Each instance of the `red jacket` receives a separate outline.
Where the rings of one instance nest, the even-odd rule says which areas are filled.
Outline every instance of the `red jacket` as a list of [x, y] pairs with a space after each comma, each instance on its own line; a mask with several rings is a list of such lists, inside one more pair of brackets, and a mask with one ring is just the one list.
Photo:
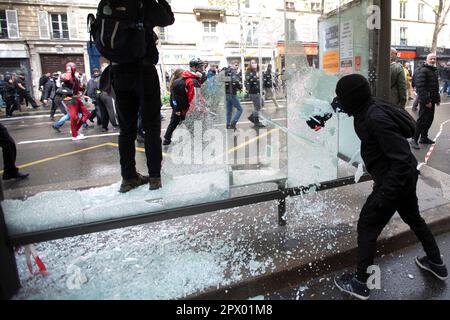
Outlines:
[[195, 74], [190, 71], [186, 71], [181, 75], [185, 80], [186, 86], [189, 105], [189, 112], [197, 111], [202, 110], [200, 111], [206, 112], [205, 104], [205, 100], [201, 93], [201, 78]]

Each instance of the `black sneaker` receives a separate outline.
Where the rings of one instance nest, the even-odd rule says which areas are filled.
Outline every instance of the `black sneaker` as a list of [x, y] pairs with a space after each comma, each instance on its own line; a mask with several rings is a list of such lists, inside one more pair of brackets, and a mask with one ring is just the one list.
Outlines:
[[415, 261], [418, 266], [422, 269], [428, 271], [436, 277], [441, 280], [444, 281], [448, 279], [448, 272], [446, 266], [443, 264], [436, 264], [430, 261], [430, 259], [426, 256], [421, 258], [416, 257]]
[[255, 117], [252, 115], [248, 117], [248, 120], [254, 124], [255, 124]]
[[413, 139], [412, 138], [409, 142], [412, 148], [418, 150], [420, 150], [420, 147], [417, 141]]
[[370, 296], [370, 291], [368, 288], [366, 283], [361, 282], [357, 280], [355, 274], [347, 273], [339, 277], [336, 276], [334, 280], [335, 284], [341, 291], [346, 293], [361, 300], [368, 300]]
[[148, 183], [149, 183], [149, 178], [148, 176], [144, 176], [138, 173], [134, 179], [128, 180], [124, 180], [121, 185], [119, 192], [122, 193], [126, 193], [132, 191], [132, 190], [137, 188]]
[[163, 143], [164, 146], [169, 146], [171, 144], [171, 140], [169, 140], [165, 139]]
[[149, 178], [149, 190], [154, 191], [162, 188], [161, 178], [160, 177], [158, 178]]
[[107, 128], [102, 128], [102, 132], [104, 133], [109, 131], [109, 129]]
[[58, 128], [52, 125], [52, 128], [59, 133], [61, 133], [60, 128]]
[[427, 137], [428, 138], [421, 139], [420, 142], [422, 144], [431, 145], [435, 144], [435, 141], [432, 140]]
[[23, 180], [29, 177], [29, 174], [23, 174], [19, 172], [17, 172], [13, 174], [4, 174], [3, 176], [3, 180], [7, 181], [10, 180]]

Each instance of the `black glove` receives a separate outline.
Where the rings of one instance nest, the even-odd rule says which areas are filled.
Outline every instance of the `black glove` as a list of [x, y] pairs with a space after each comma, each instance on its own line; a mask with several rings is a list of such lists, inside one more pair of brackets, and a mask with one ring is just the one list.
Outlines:
[[326, 122], [331, 119], [333, 115], [330, 113], [326, 113], [325, 115], [321, 116], [314, 116], [312, 117], [306, 122], [308, 126], [312, 129], [316, 131], [320, 131], [321, 129], [325, 127]]

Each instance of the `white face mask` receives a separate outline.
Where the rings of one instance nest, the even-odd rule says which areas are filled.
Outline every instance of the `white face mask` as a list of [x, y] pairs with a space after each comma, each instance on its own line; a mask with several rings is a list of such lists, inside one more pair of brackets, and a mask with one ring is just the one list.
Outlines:
[[251, 64], [251, 65], [253, 69], [257, 69], [258, 65], [256, 64]]

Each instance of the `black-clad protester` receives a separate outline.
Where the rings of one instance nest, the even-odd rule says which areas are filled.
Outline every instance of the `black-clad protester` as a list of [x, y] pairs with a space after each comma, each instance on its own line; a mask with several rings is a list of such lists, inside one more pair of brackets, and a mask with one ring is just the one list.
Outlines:
[[14, 111], [19, 109], [19, 106], [17, 96], [17, 90], [15, 84], [14, 84], [16, 80], [16, 76], [14, 74], [12, 75], [6, 75], [5, 78], [3, 89], [3, 97], [5, 101], [6, 107], [6, 117], [12, 117]]
[[40, 108], [39, 107], [32, 96], [31, 95], [26, 86], [25, 78], [25, 74], [21, 71], [17, 76], [15, 83], [16, 88], [19, 95], [19, 104], [21, 104], [23, 100], [25, 100], [27, 107], [29, 102], [33, 108], [34, 109]]
[[435, 239], [419, 211], [416, 189], [418, 178], [417, 161], [411, 152], [407, 139], [413, 135], [415, 130], [414, 120], [403, 110], [386, 101], [372, 96], [369, 82], [361, 75], [354, 74], [343, 77], [338, 83], [336, 90], [337, 97], [333, 104], [349, 115], [354, 117], [354, 124], [355, 130], [362, 142], [361, 147], [361, 154], [367, 169], [374, 181], [373, 191], [361, 211], [357, 229], [358, 235], [358, 260], [356, 274], [349, 273], [335, 279], [335, 283], [341, 290], [361, 299], [369, 299], [370, 291], [367, 285], [367, 281], [369, 277], [368, 268], [374, 264], [374, 256], [378, 237], [393, 216], [397, 211], [403, 220], [414, 232], [422, 244], [427, 256], [414, 259], [417, 265], [441, 280], [447, 279], [448, 274]]
[[[139, 1], [138, 3], [142, 6], [137, 15], [143, 14], [143, 25], [145, 29], [145, 38], [147, 45], [144, 59], [129, 63], [112, 63], [112, 84], [116, 99], [116, 107], [118, 115], [120, 128], [119, 147], [122, 181], [120, 192], [125, 193], [145, 184], [149, 183], [151, 191], [161, 188], [162, 149], [160, 112], [161, 108], [160, 85], [159, 77], [155, 66], [158, 62], [159, 56], [156, 43], [157, 39], [152, 31], [156, 27], [163, 27], [174, 24], [175, 20], [171, 7], [166, 0]], [[137, 172], [135, 157], [136, 153], [135, 144], [137, 136], [137, 119], [140, 106], [142, 111], [145, 136], [145, 146], [149, 176], [143, 176]], [[118, 8], [113, 7], [108, 9], [119, 14]], [[113, 2], [106, 2], [111, 6]], [[105, 7], [103, 12], [108, 12]]]

